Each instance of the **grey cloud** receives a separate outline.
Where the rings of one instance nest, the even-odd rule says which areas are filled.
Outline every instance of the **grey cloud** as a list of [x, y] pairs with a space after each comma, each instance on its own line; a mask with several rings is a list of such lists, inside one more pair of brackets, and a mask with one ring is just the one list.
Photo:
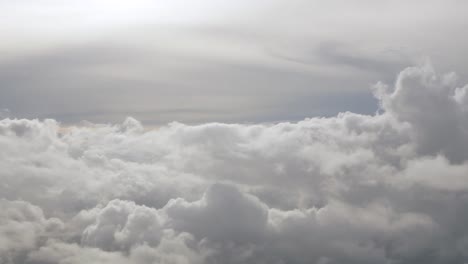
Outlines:
[[62, 221], [56, 218], [46, 219], [41, 208], [24, 201], [9, 201], [2, 198], [0, 202], [2, 210], [0, 214], [0, 261], [6, 264], [23, 262], [28, 252], [38, 247], [45, 236], [52, 238], [58, 235], [63, 225]]
[[143, 243], [154, 247], [158, 245], [161, 234], [161, 230], [157, 214], [154, 209], [149, 208], [142, 206], [136, 206], [134, 203], [116, 200], [112, 200], [102, 209], [101, 209], [96, 217], [95, 223], [89, 226], [83, 231], [82, 244], [86, 246], [97, 247], [106, 250], [127, 250], [136, 243]]
[[383, 50], [375, 54], [370, 55], [362, 54], [358, 52], [346, 49], [341, 45], [337, 43], [331, 43], [329, 42], [321, 44], [318, 48], [318, 56], [322, 61], [327, 62], [333, 65], [341, 65], [367, 72], [375, 72], [379, 74], [379, 77], [389, 77], [388, 75], [392, 74], [392, 75], [411, 61], [402, 51], [398, 51], [396, 50], [392, 52]]
[[344, 68], [348, 71], [336, 71], [336, 74], [349, 73], [365, 75], [373, 75], [378, 78], [382, 78], [386, 81], [402, 68], [409, 64], [412, 64], [415, 59], [405, 51], [397, 48], [391, 49], [383, 49], [376, 52], [368, 50], [364, 53], [351, 45], [344, 42], [339, 42], [338, 41], [324, 41], [306, 49], [296, 47], [295, 49], [291, 47], [282, 51], [276, 52], [272, 51], [272, 55], [287, 60], [307, 65], [322, 65], [322, 67], [339, 68]]
[[382, 110], [378, 114], [366, 115], [347, 112], [332, 117], [312, 118], [293, 123], [259, 124], [248, 125], [216, 123], [189, 125], [175, 122], [153, 129], [144, 128], [137, 119], [127, 118], [121, 125], [84, 123], [79, 126], [64, 126], [53, 120], [4, 119], [0, 121], [0, 189], [2, 209], [0, 213], [0, 250], [2, 263], [60, 264], [99, 263], [390, 263], [463, 263], [468, 257], [468, 231], [465, 224], [468, 220], [466, 175], [468, 171], [465, 147], [467, 120], [466, 86], [458, 85], [453, 75], [439, 75], [428, 65], [404, 69], [398, 76], [394, 88], [379, 84], [374, 91]]
[[183, 200], [175, 200], [169, 203], [164, 209], [166, 213], [175, 221], [171, 224], [175, 230], [180, 230], [194, 234], [195, 237], [206, 238], [215, 241], [229, 241], [235, 243], [244, 244], [261, 240], [266, 230], [267, 218], [267, 207], [262, 205], [255, 197], [251, 197], [244, 195], [232, 186], [216, 184], [210, 187], [203, 199], [194, 203], [187, 203]]
[[[447, 156], [451, 161], [458, 162], [464, 162], [468, 157], [466, 152], [467, 146], [464, 139], [468, 136], [468, 123], [466, 107], [461, 97], [466, 93], [466, 86], [461, 88], [456, 88], [455, 76], [453, 73], [442, 76], [437, 76], [429, 64], [424, 67], [418, 68], [409, 68], [402, 72], [397, 80], [395, 90], [390, 94], [384, 95], [382, 101], [383, 107], [397, 118], [402, 121], [411, 123], [414, 129], [413, 139], [418, 141], [418, 150], [423, 154], [434, 154], [440, 151]], [[380, 87], [381, 90], [386, 88]]]

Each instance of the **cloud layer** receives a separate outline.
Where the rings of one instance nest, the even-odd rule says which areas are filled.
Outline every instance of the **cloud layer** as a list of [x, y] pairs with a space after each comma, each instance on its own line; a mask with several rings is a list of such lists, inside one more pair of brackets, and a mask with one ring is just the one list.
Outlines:
[[129, 118], [119, 125], [86, 124], [74, 127], [63, 127], [53, 120], [4, 119], [0, 121], [0, 263], [59, 264], [98, 263], [318, 263], [462, 263], [468, 259], [468, 96], [468, 86], [458, 86], [454, 74], [438, 75], [429, 65], [404, 69], [393, 86], [378, 84], [373, 91], [382, 108], [377, 115], [363, 115], [347, 112], [331, 118], [313, 118], [294, 123], [244, 125], [214, 123], [192, 126], [175, 122], [155, 129], [145, 129], [136, 119]]

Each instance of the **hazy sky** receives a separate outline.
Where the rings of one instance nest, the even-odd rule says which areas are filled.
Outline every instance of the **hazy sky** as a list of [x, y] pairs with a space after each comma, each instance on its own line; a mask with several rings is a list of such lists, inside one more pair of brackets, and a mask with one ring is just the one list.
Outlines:
[[465, 18], [468, 2], [459, 0], [397, 1], [384, 0], [318, 1], [313, 0], [225, 1], [207, 0], [199, 1], [93, 0], [71, 1], [47, 0], [0, 0], [0, 109], [10, 117], [43, 118], [55, 118], [65, 123], [73, 123], [83, 120], [99, 122], [119, 122], [127, 116], [133, 116], [147, 124], [163, 124], [174, 120], [191, 123], [211, 121], [232, 122], [258, 122], [302, 119], [306, 117], [322, 115], [330, 116], [343, 111], [374, 113], [378, 106], [370, 93], [370, 87], [378, 81], [393, 82], [395, 75], [405, 67], [415, 65], [429, 58], [440, 71], [458, 71], [464, 80], [467, 68], [464, 61], [468, 54], [468, 22]]

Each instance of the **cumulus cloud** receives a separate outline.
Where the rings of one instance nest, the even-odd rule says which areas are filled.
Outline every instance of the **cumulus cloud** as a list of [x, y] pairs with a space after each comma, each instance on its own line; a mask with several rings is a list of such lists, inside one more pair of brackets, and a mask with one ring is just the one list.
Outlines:
[[37, 248], [40, 241], [46, 237], [55, 238], [63, 227], [63, 222], [59, 219], [55, 218], [45, 219], [43, 212], [40, 208], [23, 201], [9, 201], [1, 198], [0, 203], [2, 209], [0, 213], [0, 259], [2, 263], [22, 263], [26, 253]]
[[249, 125], [213, 123], [192, 126], [174, 122], [154, 129], [145, 128], [135, 119], [129, 118], [121, 124], [113, 125], [87, 123], [80, 126], [64, 127], [54, 120], [4, 119], [0, 121], [0, 262], [5, 264], [152, 263], [407, 263], [462, 263], [468, 260], [468, 208], [468, 86], [459, 86], [454, 74], [438, 75], [430, 65], [405, 69], [398, 76], [394, 86], [379, 84], [373, 90], [381, 108], [375, 115], [363, 115], [347, 112], [328, 118], [311, 118], [296, 123], [256, 124]]

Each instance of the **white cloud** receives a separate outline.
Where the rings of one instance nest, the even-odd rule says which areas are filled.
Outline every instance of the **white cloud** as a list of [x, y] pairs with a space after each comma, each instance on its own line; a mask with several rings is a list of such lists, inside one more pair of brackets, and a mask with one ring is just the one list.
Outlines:
[[383, 263], [462, 263], [468, 256], [468, 230], [465, 225], [467, 220], [468, 130], [466, 86], [459, 88], [452, 75], [438, 75], [428, 65], [404, 70], [399, 74], [394, 90], [381, 84], [375, 92], [381, 104], [381, 113], [371, 116], [347, 112], [328, 118], [311, 118], [296, 123], [258, 124], [249, 125], [212, 123], [193, 126], [175, 123], [153, 129], [146, 129], [135, 119], [129, 118], [121, 124], [111, 125], [86, 124], [82, 126], [64, 127], [53, 120], [4, 119], [0, 121], [0, 196], [1, 200], [0, 225], [0, 254], [2, 263], [66, 264], [91, 263]]

